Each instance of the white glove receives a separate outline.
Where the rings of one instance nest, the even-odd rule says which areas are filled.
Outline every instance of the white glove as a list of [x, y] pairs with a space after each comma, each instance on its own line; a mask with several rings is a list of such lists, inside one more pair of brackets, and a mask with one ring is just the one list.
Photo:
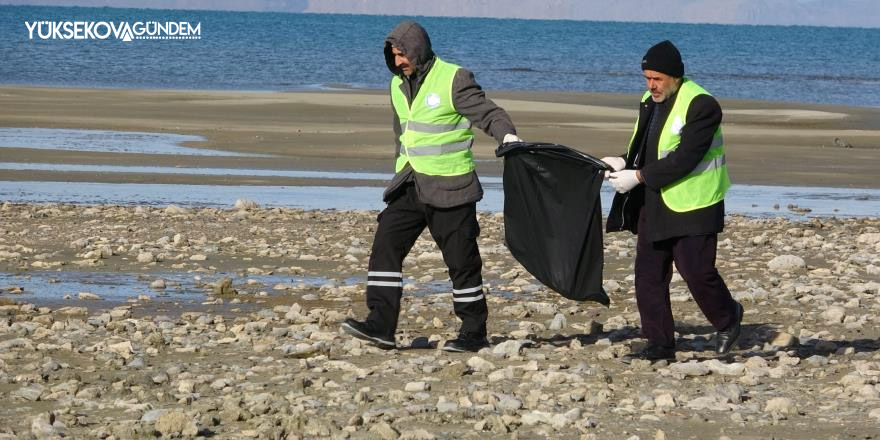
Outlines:
[[612, 185], [618, 193], [626, 193], [630, 191], [640, 183], [637, 177], [637, 170], [626, 169], [626, 170], [617, 171], [610, 174], [609, 179]]
[[616, 156], [611, 156], [607, 157], [602, 157], [600, 160], [610, 166], [614, 171], [619, 171], [625, 168], [626, 162], [622, 157]]
[[514, 142], [524, 142], [523, 140], [516, 135], [511, 133], [509, 133], [504, 136], [502, 143], [503, 144]]

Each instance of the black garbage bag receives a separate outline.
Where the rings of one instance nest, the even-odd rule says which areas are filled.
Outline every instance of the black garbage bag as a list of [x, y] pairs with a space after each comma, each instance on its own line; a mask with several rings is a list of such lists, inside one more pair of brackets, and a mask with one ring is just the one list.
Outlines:
[[496, 151], [496, 156], [504, 158], [503, 186], [504, 190], [505, 240], [513, 256], [539, 281], [568, 299], [582, 301], [591, 300], [607, 306], [610, 302], [602, 286], [603, 254], [600, 189], [607, 166], [601, 160], [562, 145], [541, 143], [516, 142], [501, 145]]

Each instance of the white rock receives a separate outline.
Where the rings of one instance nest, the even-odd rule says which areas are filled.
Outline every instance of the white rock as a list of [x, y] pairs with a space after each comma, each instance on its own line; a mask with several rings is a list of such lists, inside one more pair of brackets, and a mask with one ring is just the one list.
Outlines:
[[150, 284], [150, 287], [154, 289], [164, 289], [166, 288], [166, 284], [164, 280], [162, 279], [157, 279]]
[[424, 429], [416, 429], [414, 430], [406, 430], [401, 432], [399, 439], [402, 440], [435, 440], [437, 437]]
[[399, 432], [387, 423], [385, 422], [380, 422], [375, 424], [369, 428], [369, 432], [374, 435], [383, 440], [393, 440], [399, 438]]
[[207, 260], [207, 256], [203, 254], [195, 254], [191, 256], [190, 256], [189, 260], [194, 261], [203, 261]]
[[125, 359], [129, 359], [133, 356], [134, 350], [132, 345], [130, 341], [124, 341], [119, 343], [111, 344], [107, 344], [107, 350], [117, 354]]
[[480, 372], [489, 372], [495, 369], [494, 364], [478, 356], [474, 356], [467, 360], [467, 365], [475, 371]]
[[603, 287], [606, 292], [616, 292], [622, 289], [620, 285], [617, 281], [611, 280], [607, 280], [603, 283]]
[[542, 423], [550, 424], [552, 419], [551, 413], [535, 410], [528, 413], [522, 415], [521, 420], [522, 424], [528, 426], [533, 426]]
[[502, 357], [510, 357], [519, 355], [523, 346], [528, 342], [524, 340], [515, 340], [511, 339], [503, 342], [496, 345], [492, 348], [492, 353], [497, 356]]
[[539, 315], [556, 315], [558, 308], [555, 304], [544, 302], [529, 302], [525, 305], [531, 312]]
[[150, 252], [140, 252], [137, 256], [137, 261], [140, 263], [145, 263], [143, 264], [150, 263], [156, 261], [156, 257]]
[[675, 400], [672, 395], [668, 393], [663, 394], [659, 395], [654, 398], [654, 403], [655, 407], [663, 409], [670, 408], [675, 408], [676, 404]]
[[190, 212], [188, 210], [172, 204], [165, 208], [164, 212], [167, 214], [174, 215], [182, 215], [187, 214]]
[[565, 317], [562, 313], [557, 313], [551, 321], [548, 326], [548, 330], [561, 330], [566, 327], [567, 322]]
[[821, 316], [825, 319], [827, 323], [833, 324], [842, 323], [846, 315], [846, 309], [840, 306], [829, 306], [826, 310], [822, 312]]
[[235, 201], [234, 205], [234, 209], [245, 210], [259, 209], [259, 204], [254, 201], [244, 198], [240, 198]]
[[156, 420], [165, 413], [169, 411], [169, 409], [154, 409], [145, 412], [142, 416], [140, 420], [141, 422], [150, 423], [155, 423]]
[[776, 397], [767, 401], [763, 411], [766, 413], [777, 414], [793, 414], [797, 412], [797, 409], [794, 403], [791, 399], [784, 397]]
[[178, 392], [183, 393], [193, 393], [195, 389], [195, 383], [191, 380], [181, 380], [178, 385]]
[[514, 373], [512, 367], [504, 367], [506, 368], [501, 368], [490, 373], [486, 378], [491, 382], [497, 382], [503, 380], [510, 379], [514, 379]]
[[732, 376], [739, 376], [745, 373], [745, 365], [737, 362], [725, 363], [717, 359], [713, 359], [702, 362], [713, 374]]
[[781, 255], [774, 258], [768, 263], [768, 267], [770, 270], [783, 272], [790, 271], [806, 267], [804, 259], [800, 257], [792, 255]]
[[859, 235], [856, 240], [858, 244], [867, 244], [871, 245], [875, 244], [880, 243], [880, 233], [864, 233]]
[[523, 407], [522, 401], [514, 397], [510, 396], [503, 396], [495, 405], [496, 409], [501, 410], [499, 411], [510, 413], [514, 412], [518, 410]]
[[96, 294], [88, 292], [79, 292], [77, 297], [81, 300], [101, 300], [100, 296]]
[[703, 363], [699, 363], [695, 361], [683, 363], [682, 362], [674, 363], [669, 366], [670, 371], [688, 376], [703, 376], [710, 373], [709, 367]]
[[52, 425], [54, 417], [51, 413], [41, 413], [32, 418], [30, 428], [31, 433], [38, 438], [44, 438], [51, 437], [56, 435], [56, 428]]
[[771, 343], [772, 346], [779, 348], [786, 348], [791, 347], [798, 344], [798, 338], [788, 333], [780, 332], [773, 340]]
[[436, 408], [439, 413], [444, 413], [457, 411], [459, 407], [457, 403], [455, 402], [442, 401], [437, 403]]
[[418, 255], [417, 259], [418, 263], [427, 263], [443, 261], [442, 253], [438, 251], [439, 252], [424, 252]]
[[430, 384], [424, 381], [417, 381], [415, 382], [410, 382], [406, 383], [404, 390], [407, 392], [422, 392], [430, 390]]

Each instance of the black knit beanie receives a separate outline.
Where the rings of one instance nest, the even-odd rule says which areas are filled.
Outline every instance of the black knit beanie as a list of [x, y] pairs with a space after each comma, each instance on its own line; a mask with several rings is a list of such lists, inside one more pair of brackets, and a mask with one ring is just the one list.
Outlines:
[[682, 62], [680, 53], [676, 47], [667, 39], [651, 47], [644, 56], [641, 62], [641, 66], [642, 70], [653, 70], [659, 72], [664, 73], [673, 77], [682, 77], [684, 74], [684, 66]]

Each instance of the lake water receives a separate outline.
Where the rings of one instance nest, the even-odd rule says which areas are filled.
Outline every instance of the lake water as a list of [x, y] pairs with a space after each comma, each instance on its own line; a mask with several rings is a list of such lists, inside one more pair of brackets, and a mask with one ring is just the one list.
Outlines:
[[[0, 84], [134, 88], [255, 90], [304, 90], [326, 88], [387, 88], [390, 75], [382, 55], [385, 36], [405, 17], [381, 16], [66, 7], [0, 6]], [[816, 27], [646, 23], [418, 17], [428, 31], [438, 56], [472, 70], [480, 84], [490, 90], [512, 90], [641, 93], [644, 87], [639, 62], [651, 44], [670, 38], [682, 51], [688, 75], [719, 97], [880, 107], [880, 29]], [[200, 23], [200, 39], [123, 41], [115, 38], [87, 40], [30, 39], [26, 21], [184, 22]]]
[[[385, 208], [381, 200], [383, 188], [370, 186], [258, 186], [94, 183], [72, 182], [28, 182], [0, 181], [0, 202], [7, 201], [15, 203], [55, 203], [166, 206], [170, 204], [192, 207], [232, 208], [237, 198], [251, 199], [264, 207], [281, 207], [307, 209], [366, 210], [379, 210]], [[749, 185], [733, 185], [725, 198], [726, 213], [758, 217], [777, 217], [802, 218], [806, 216], [869, 217], [880, 217], [880, 190], [812, 187], [792, 187]], [[503, 191], [500, 183], [493, 183], [491, 179], [484, 185], [485, 195], [477, 206], [480, 211], [503, 212]], [[614, 191], [606, 183], [601, 190], [603, 213], [607, 214]], [[797, 205], [798, 210], [789, 210], [788, 205]]]

